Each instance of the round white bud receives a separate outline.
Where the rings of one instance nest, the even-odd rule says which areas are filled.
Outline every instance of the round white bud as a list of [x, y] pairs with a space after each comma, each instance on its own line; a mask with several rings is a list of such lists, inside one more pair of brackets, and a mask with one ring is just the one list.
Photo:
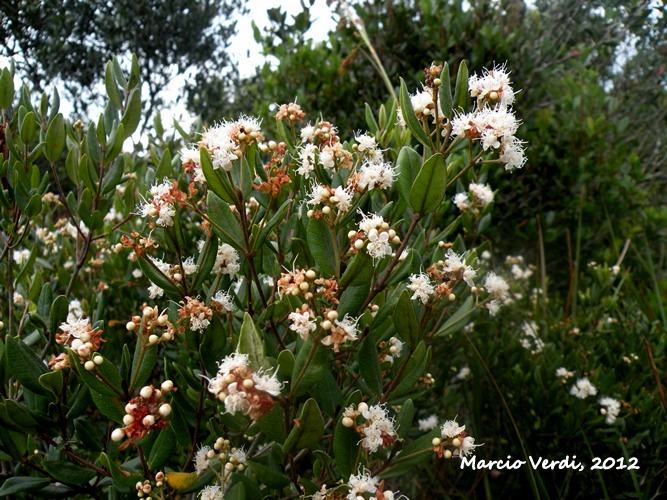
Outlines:
[[163, 391], [168, 391], [172, 390], [174, 385], [172, 381], [170, 380], [165, 380], [161, 385], [162, 392]]
[[317, 274], [313, 269], [309, 269], [306, 273], [306, 278], [310, 280], [312, 280], [316, 278]]
[[353, 230], [352, 230], [348, 232], [348, 239], [352, 239], [353, 238], [357, 235], [357, 232]]
[[354, 244], [355, 249], [359, 250], [363, 249], [364, 245], [365, 244], [363, 240], [356, 240]]
[[354, 426], [354, 421], [352, 418], [348, 417], [344, 417], [342, 420], [342, 425], [349, 428], [353, 426]]
[[98, 366], [103, 364], [104, 363], [104, 359], [103, 356], [98, 354], [93, 357], [93, 362]]
[[332, 321], [338, 319], [339, 315], [337, 311], [333, 310], [327, 313], [327, 318]]
[[140, 396], [146, 399], [150, 398], [153, 394], [154, 390], [151, 386], [144, 386], [140, 391]]
[[126, 329], [129, 331], [133, 331], [135, 330], [137, 325], [133, 321], [129, 321], [126, 325]]
[[147, 416], [143, 418], [142, 423], [145, 427], [149, 427], [155, 424], [155, 417], [152, 415], [147, 415]]
[[159, 337], [156, 335], [155, 334], [151, 334], [148, 339], [149, 344], [154, 345], [152, 344], [156, 344], [159, 340]]
[[251, 379], [244, 379], [242, 384], [245, 389], [249, 389], [253, 387], [254, 387], [255, 384], [253, 380]]
[[327, 215], [331, 213], [331, 208], [328, 206], [324, 206], [322, 209], [323, 214]]
[[299, 289], [304, 292], [309, 290], [309, 283], [307, 282], [301, 282], [299, 285]]
[[333, 325], [332, 325], [331, 321], [327, 320], [324, 320], [320, 325], [320, 326], [323, 330], [327, 331], [331, 329]]
[[446, 459], [450, 459], [452, 456], [452, 452], [450, 450], [446, 450], [444, 453], [444, 458]]
[[171, 404], [165, 403], [159, 407], [159, 412], [161, 416], [166, 417], [172, 412], [172, 409], [170, 405]]
[[111, 437], [112, 441], [117, 442], [119, 442], [124, 439], [125, 435], [125, 431], [121, 428], [117, 428], [112, 432]]
[[436, 437], [432, 439], [432, 445], [435, 446], [439, 446], [442, 442], [441, 438]]
[[94, 362], [92, 361], [86, 361], [84, 365], [84, 368], [89, 371], [92, 371], [95, 367], [96, 366]]
[[452, 445], [456, 447], [460, 447], [462, 443], [460, 439], [458, 438], [454, 438], [452, 441]]
[[134, 422], [134, 417], [130, 414], [125, 414], [123, 418], [123, 423], [127, 426], [128, 426]]

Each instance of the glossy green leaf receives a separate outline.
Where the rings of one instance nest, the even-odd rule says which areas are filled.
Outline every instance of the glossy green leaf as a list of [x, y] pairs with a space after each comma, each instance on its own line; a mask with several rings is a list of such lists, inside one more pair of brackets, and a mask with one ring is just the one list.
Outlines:
[[333, 442], [333, 452], [337, 468], [340, 472], [343, 478], [349, 478], [350, 475], [356, 473], [358, 452], [360, 439], [359, 435], [354, 428], [349, 428], [342, 425], [342, 419], [339, 419], [334, 431]]
[[398, 192], [401, 198], [407, 202], [410, 198], [410, 191], [419, 172], [422, 164], [420, 155], [413, 149], [405, 145], [400, 151], [397, 160], [398, 174], [396, 182]]
[[309, 388], [317, 383], [328, 369], [328, 348], [318, 343], [314, 345], [311, 337], [301, 344], [297, 354], [292, 373], [290, 389], [295, 396], [299, 396], [305, 394]]
[[69, 310], [69, 301], [65, 295], [58, 295], [50, 306], [49, 323], [50, 330], [53, 334], [56, 332], [60, 324], [66, 321]]
[[55, 163], [59, 158], [65, 146], [65, 122], [62, 114], [58, 113], [50, 123], [46, 134], [44, 150], [43, 149], [44, 155], [51, 163]]
[[424, 164], [418, 174], [411, 189], [409, 203], [412, 210], [417, 213], [424, 215], [434, 211], [440, 204], [444, 198], [447, 184], [447, 178], [444, 157], [438, 153], [429, 158]]
[[14, 92], [14, 84], [12, 75], [7, 68], [3, 68], [2, 72], [0, 75], [0, 109], [7, 109], [11, 108], [13, 102]]
[[371, 334], [368, 334], [362, 343], [358, 351], [358, 358], [359, 370], [362, 375], [363, 379], [369, 387], [375, 394], [379, 393], [382, 387], [380, 366], [378, 356], [377, 348]]
[[137, 262], [144, 275], [153, 283], [164, 290], [167, 293], [173, 295], [178, 295], [178, 290], [171, 280], [168, 279], [167, 276], [158, 269], [150, 262], [147, 260], [151, 257], [142, 257]]
[[119, 89], [116, 82], [113, 71], [113, 65], [112, 61], [108, 61], [105, 67], [105, 86], [107, 94], [111, 102], [118, 110], [122, 109], [122, 97]]
[[421, 335], [421, 331], [410, 297], [410, 291], [404, 290], [399, 297], [392, 317], [399, 337], [412, 346], [416, 345]]
[[27, 347], [22, 341], [16, 339], [9, 334], [5, 341], [6, 354], [8, 367], [11, 374], [25, 387], [35, 393], [45, 396], [51, 396], [51, 391], [45, 388], [39, 381], [40, 376], [48, 371], [46, 367], [36, 355], [31, 348]]
[[469, 74], [466, 62], [462, 61], [459, 66], [457, 76], [453, 102], [453, 106], [455, 110], [460, 109], [466, 109], [468, 98], [468, 78]]
[[450, 121], [453, 117], [453, 101], [451, 88], [450, 71], [447, 63], [445, 61], [440, 77], [441, 83], [438, 92], [438, 96], [440, 107], [445, 117]]
[[399, 412], [396, 417], [395, 426], [399, 436], [404, 439], [407, 437], [412, 425], [413, 420], [415, 413], [415, 407], [412, 399], [408, 399], [402, 404]]
[[357, 253], [349, 262], [340, 280], [339, 285], [344, 288], [348, 286], [356, 286], [370, 281], [374, 273], [375, 269], [372, 258], [364, 251]]
[[159, 470], [164, 464], [168, 462], [176, 450], [176, 438], [172, 428], [168, 426], [159, 431], [159, 434], [151, 449], [148, 459], [148, 465], [151, 470]]
[[255, 475], [260, 483], [272, 488], [279, 489], [286, 487], [290, 482], [290, 478], [280, 471], [252, 461], [248, 461], [247, 464], [250, 469]]
[[324, 422], [321, 411], [315, 400], [311, 398], [307, 400], [283, 446], [284, 452], [287, 454], [294, 450], [299, 450], [312, 447], [318, 443], [324, 432]]
[[232, 212], [228, 203], [219, 197], [216, 193], [209, 191], [207, 198], [208, 215], [213, 225], [213, 229], [222, 241], [231, 245], [241, 252], [245, 249], [244, 237], [241, 229], [240, 222]]
[[23, 143], [27, 145], [35, 138], [36, 129], [36, 125], [35, 116], [34, 112], [31, 111], [26, 114], [21, 123], [20, 132], [20, 136]]
[[237, 200], [236, 193], [225, 172], [221, 172], [220, 169], [214, 169], [212, 163], [209, 152], [204, 147], [200, 147], [200, 159], [203, 173], [209, 189], [221, 199], [230, 204], [235, 204]]
[[140, 88], [135, 88], [131, 93], [124, 113], [122, 117], [121, 122], [124, 127], [125, 137], [131, 136], [137, 128], [141, 117], [141, 106], [142, 108]]
[[436, 336], [442, 336], [454, 333], [458, 331], [471, 321], [470, 314], [471, 310], [473, 310], [475, 306], [473, 297], [469, 296], [447, 320], [441, 328], [437, 331]]
[[14, 476], [6, 479], [0, 488], [0, 496], [6, 496], [24, 492], [35, 491], [39, 490], [50, 484], [51, 480], [47, 478], [43, 478], [26, 476]]
[[319, 266], [323, 277], [327, 278], [339, 275], [339, 264], [335, 248], [336, 248], [331, 229], [323, 220], [319, 219], [311, 218], [308, 224], [308, 245], [316, 264]]
[[256, 371], [261, 369], [268, 370], [271, 366], [264, 354], [264, 346], [261, 335], [250, 315], [246, 311], [243, 321], [237, 350], [240, 353], [248, 354], [251, 368]]
[[129, 386], [129, 391], [131, 392], [143, 386], [150, 377], [156, 365], [158, 357], [158, 345], [153, 345], [143, 344], [137, 341], [134, 354], [131, 371], [132, 376]]
[[405, 82], [401, 77], [400, 82], [399, 100], [403, 117], [408, 128], [415, 138], [426, 147], [431, 147], [431, 142], [428, 136], [422, 127], [422, 123], [418, 119], [415, 114]]

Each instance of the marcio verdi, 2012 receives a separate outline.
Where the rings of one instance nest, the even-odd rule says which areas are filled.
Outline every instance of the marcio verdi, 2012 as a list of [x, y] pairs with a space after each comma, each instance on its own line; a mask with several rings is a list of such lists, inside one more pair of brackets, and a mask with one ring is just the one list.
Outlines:
[[[511, 470], [523, 468], [528, 462], [524, 460], [514, 459], [508, 454], [507, 459], [495, 460], [478, 460], [475, 455], [468, 457], [462, 457], [460, 468], [462, 469], [470, 467], [474, 470], [484, 469]], [[554, 470], [571, 469], [577, 471], [583, 471], [585, 468], [584, 464], [576, 461], [576, 454], [571, 459], [568, 454], [564, 459], [558, 460], [550, 460], [543, 457], [534, 458], [529, 456], [529, 460], [530, 466], [534, 469]]]

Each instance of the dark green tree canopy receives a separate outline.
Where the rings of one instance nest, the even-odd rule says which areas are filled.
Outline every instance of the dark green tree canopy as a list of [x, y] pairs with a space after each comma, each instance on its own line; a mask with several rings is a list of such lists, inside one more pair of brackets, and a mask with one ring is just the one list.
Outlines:
[[74, 98], [76, 107], [85, 107], [85, 97], [96, 94], [93, 87], [103, 72], [105, 62], [113, 56], [135, 53], [141, 64], [142, 79], [149, 94], [143, 97], [148, 103], [150, 113], [160, 105], [160, 93], [176, 74], [190, 73], [192, 83], [185, 83], [187, 87], [210, 76], [223, 74], [230, 61], [226, 51], [235, 28], [232, 14], [245, 12], [245, 0], [117, 0], [110, 2], [103, 0], [23, 0], [0, 2], [0, 53], [5, 56], [16, 57], [19, 68], [39, 90], [56, 78], [60, 78]]

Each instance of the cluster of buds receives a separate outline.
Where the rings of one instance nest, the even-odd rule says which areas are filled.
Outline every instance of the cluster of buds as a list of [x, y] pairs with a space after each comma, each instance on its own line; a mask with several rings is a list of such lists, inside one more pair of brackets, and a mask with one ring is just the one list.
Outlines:
[[[397, 438], [397, 434], [394, 428], [394, 419], [390, 418], [386, 409], [381, 405], [377, 405], [369, 406], [366, 402], [361, 402], [355, 410], [354, 405], [347, 408], [343, 414], [342, 425], [349, 428], [354, 427], [362, 438], [361, 441], [362, 446], [371, 452], [376, 452], [380, 447], [385, 448], [389, 447]], [[361, 423], [357, 423], [358, 417], [362, 417]]]
[[180, 301], [181, 306], [178, 311], [178, 314], [182, 322], [189, 320], [189, 330], [202, 332], [207, 328], [213, 316], [213, 310], [197, 298], [185, 297], [186, 301]]
[[275, 116], [276, 120], [282, 120], [287, 119], [292, 126], [297, 122], [301, 121], [305, 117], [305, 113], [298, 104], [294, 103], [290, 103], [288, 104], [282, 104], [279, 109]]
[[340, 345], [348, 341], [352, 341], [357, 340], [358, 334], [357, 325], [359, 318], [354, 318], [346, 314], [342, 321], [338, 319], [338, 312], [334, 310], [326, 312], [326, 319], [320, 323], [320, 327], [329, 334], [321, 339], [321, 343], [326, 346], [333, 346], [334, 352], [339, 352]]
[[282, 273], [280, 278], [277, 283], [278, 294], [282, 297], [283, 295], [302, 296], [307, 300], [312, 300], [314, 287], [313, 284], [317, 276], [317, 272], [313, 269], [306, 270], [304, 269], [297, 269], [290, 272]]
[[349, 189], [341, 186], [334, 188], [325, 185], [313, 184], [307, 202], [309, 206], [314, 207], [307, 211], [308, 218], [316, 218], [318, 219], [331, 214], [334, 208], [339, 212], [346, 212], [350, 207], [352, 203], [353, 192]]
[[[159, 312], [157, 306], [154, 307], [146, 306], [142, 310], [142, 316], [133, 316], [131, 320], [126, 324], [126, 329], [131, 332], [137, 332], [143, 342], [153, 345], [162, 342], [167, 342], [173, 340], [175, 336], [176, 330], [173, 324], [171, 323], [167, 314]], [[159, 332], [163, 329], [166, 329], [161, 333]]]
[[401, 356], [403, 349], [404, 343], [396, 337], [391, 337], [388, 342], [380, 342], [379, 345], [380, 352], [379, 359], [380, 362], [387, 362], [393, 364], [395, 359]]
[[137, 212], [141, 217], [150, 217], [149, 226], [153, 227], [157, 226], [168, 227], [173, 225], [173, 218], [176, 214], [174, 205], [178, 203], [183, 203], [187, 200], [187, 195], [179, 189], [176, 181], [171, 181], [164, 179], [163, 183], [153, 185], [150, 190], [151, 198], [140, 205]]
[[434, 281], [438, 283], [434, 290], [435, 294], [441, 297], [446, 297], [450, 300], [455, 300], [455, 297], [450, 297], [452, 290], [457, 283], [464, 281], [470, 288], [474, 287], [473, 279], [476, 277], [476, 271], [470, 266], [465, 263], [464, 256], [457, 255], [450, 247], [447, 252], [444, 260], [440, 260], [431, 265], [427, 271], [429, 275]]
[[388, 223], [384, 221], [383, 217], [378, 215], [370, 215], [362, 214], [363, 218], [359, 223], [359, 231], [352, 230], [348, 234], [351, 246], [351, 252], [356, 253], [365, 247], [367, 252], [373, 259], [383, 257], [388, 255], [392, 255], [392, 250], [391, 245], [398, 245], [401, 241], [394, 229], [390, 229]]
[[[147, 479], [143, 481], [138, 481], [135, 486], [137, 493], [137, 498], [142, 498], [147, 495], [149, 498], [153, 496], [151, 494], [153, 491], [153, 486], [150, 480]], [[165, 476], [164, 472], [160, 471], [155, 475], [155, 488], [161, 489], [164, 485]], [[159, 498], [163, 497], [160, 494]]]
[[145, 256], [150, 249], [159, 247], [158, 243], [149, 236], [145, 237], [136, 232], [132, 232], [130, 236], [124, 235], [121, 238], [120, 242], [113, 246], [113, 250], [117, 253], [121, 251], [125, 248], [131, 248], [132, 252], [131, 257], [132, 261], [136, 261], [140, 257]]
[[253, 188], [263, 193], [276, 197], [282, 190], [283, 186], [290, 183], [291, 179], [287, 173], [287, 167], [283, 165], [287, 146], [285, 142], [276, 143], [275, 141], [269, 141], [268, 144], [264, 144], [261, 150], [266, 153], [271, 152], [271, 160], [263, 166], [266, 177], [266, 180], [258, 184], [252, 183]]
[[482, 445], [475, 445], [475, 439], [465, 433], [465, 425], [459, 426], [455, 420], [448, 420], [441, 427], [441, 437], [437, 437], [432, 440], [433, 450], [439, 458], [464, 457], [473, 453], [474, 448]]
[[[87, 370], [93, 370], [96, 365], [102, 364], [103, 360], [102, 355], [95, 355], [104, 340], [101, 338], [103, 331], [93, 328], [88, 318], [76, 317], [70, 313], [66, 322], [60, 325], [61, 333], [56, 333], [56, 343], [68, 346], [79, 358]], [[62, 369], [68, 367], [68, 363], [66, 363], [62, 355], [51, 360], [53, 364], [51, 366], [55, 369]]]
[[168, 423], [167, 418], [172, 412], [172, 406], [163, 400], [164, 394], [175, 389], [172, 380], [166, 380], [161, 385], [161, 389], [155, 389], [152, 385], [142, 387], [138, 397], [133, 398], [125, 407], [125, 415], [123, 419], [124, 427], [115, 429], [110, 436], [113, 441], [120, 442], [127, 437], [127, 441], [120, 446], [121, 450], [127, 448], [131, 443], [135, 443], [145, 436], [149, 431], [166, 427]]
[[427, 388], [429, 388], [435, 384], [435, 379], [431, 373], [426, 373], [426, 374], [419, 378], [419, 381], [424, 384]]
[[299, 160], [300, 166], [296, 171], [301, 175], [309, 178], [314, 169], [314, 165], [317, 160], [326, 170], [335, 170], [339, 168], [345, 168], [350, 169], [353, 165], [353, 156], [351, 152], [344, 149], [337, 132], [337, 130], [331, 123], [322, 121], [315, 126], [309, 125], [301, 129], [301, 139], [305, 144], [301, 149], [299, 155]]
[[244, 413], [254, 420], [260, 418], [274, 407], [274, 397], [280, 395], [282, 384], [276, 377], [276, 373], [256, 372], [249, 366], [249, 358], [247, 354], [234, 352], [219, 363], [218, 374], [209, 381], [208, 391], [220, 401], [224, 403], [226, 412], [233, 415], [238, 412]]

